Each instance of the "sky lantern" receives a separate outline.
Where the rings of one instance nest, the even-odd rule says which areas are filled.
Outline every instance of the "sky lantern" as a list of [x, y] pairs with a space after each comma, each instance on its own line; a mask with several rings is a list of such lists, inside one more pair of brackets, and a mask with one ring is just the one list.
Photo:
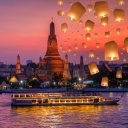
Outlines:
[[85, 28], [87, 31], [91, 31], [93, 28], [95, 24], [93, 21], [89, 20], [88, 19], [85, 23]]
[[124, 46], [128, 54], [128, 37], [126, 38], [125, 38], [124, 42]]
[[110, 32], [108, 31], [109, 32], [105, 32], [105, 37], [108, 38], [110, 37]]
[[69, 1], [69, 5], [72, 5], [74, 3], [70, 2]]
[[108, 87], [108, 77], [102, 77], [101, 86]]
[[64, 16], [65, 15], [64, 11], [59, 10], [58, 12], [57, 10], [57, 14], [60, 16]]
[[64, 48], [62, 51], [64, 54], [66, 52]]
[[88, 12], [92, 12], [93, 8], [92, 9], [92, 5], [87, 5], [87, 8]]
[[95, 54], [94, 55], [94, 50], [90, 50], [89, 53], [89, 58], [94, 58]]
[[64, 46], [60, 45], [60, 49], [62, 49], [62, 47]]
[[68, 52], [71, 52], [71, 47], [68, 47]]
[[121, 28], [117, 28], [116, 30], [116, 34], [119, 35], [121, 30], [119, 29]]
[[109, 12], [108, 3], [105, 1], [99, 1], [95, 3], [94, 7], [96, 11], [98, 17], [100, 18], [104, 17], [108, 17], [109, 16]]
[[98, 37], [98, 33], [94, 33], [94, 36], [97, 37]]
[[61, 26], [61, 31], [65, 33], [68, 31], [68, 27], [67, 23], [62, 23]]
[[88, 64], [88, 67], [91, 75], [93, 75], [99, 73], [99, 70], [95, 62], [92, 62]]
[[105, 45], [104, 52], [105, 59], [106, 61], [110, 61], [119, 60], [119, 56], [117, 43], [114, 41], [109, 41], [111, 42], [107, 42]]
[[68, 14], [68, 16], [71, 20], [75, 21], [79, 21], [80, 19], [86, 11], [85, 7], [79, 2], [77, 2], [73, 4], [72, 5]]
[[124, 4], [124, 0], [118, 0], [118, 5], [123, 5]]
[[107, 26], [108, 24], [108, 17], [104, 17], [102, 18], [101, 19], [101, 23], [103, 26]]
[[97, 18], [98, 18], [97, 13], [94, 13], [94, 17]]
[[78, 50], [78, 45], [76, 43], [74, 46], [75, 50]]
[[128, 60], [125, 58], [123, 58], [123, 62], [126, 62]]
[[122, 78], [122, 71], [121, 70], [117, 70], [116, 74], [116, 78]]
[[88, 33], [85, 35], [87, 40], [89, 41], [91, 39], [91, 35], [92, 34]]
[[99, 54], [98, 56], [97, 54], [96, 59], [99, 60], [100, 58]]
[[57, 4], [59, 5], [63, 5], [63, 0], [57, 0]]
[[83, 42], [82, 45], [83, 48], [87, 48], [87, 46], [85, 42]]
[[100, 43], [96, 43], [96, 48], [99, 48], [100, 47]]
[[77, 55], [75, 51], [73, 55], [76, 56]]
[[124, 21], [124, 10], [120, 9], [115, 9], [114, 12], [115, 21], [118, 22]]
[[83, 24], [83, 21], [81, 20], [78, 22], [81, 24]]

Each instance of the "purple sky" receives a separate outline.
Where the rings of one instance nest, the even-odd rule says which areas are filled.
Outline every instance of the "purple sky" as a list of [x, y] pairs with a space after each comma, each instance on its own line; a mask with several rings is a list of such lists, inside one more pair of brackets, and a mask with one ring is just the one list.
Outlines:
[[[70, 1], [68, 0], [63, 0], [64, 4], [62, 5], [57, 5], [57, 0], [0, 0], [0, 9], [1, 7], [0, 16], [0, 61], [9, 64], [16, 64], [16, 58], [19, 51], [21, 59], [21, 64], [26, 64], [26, 60], [31, 60], [37, 64], [39, 59], [40, 54], [43, 58], [45, 54], [47, 45], [47, 41], [49, 33], [49, 26], [51, 22], [52, 17], [55, 24], [55, 32], [57, 37], [58, 43], [58, 47], [60, 55], [64, 59], [65, 53], [62, 52], [63, 50], [68, 51], [68, 47], [72, 47], [72, 52], [68, 53], [70, 62], [79, 63], [79, 59], [80, 55], [84, 55], [84, 63], [86, 64], [92, 61], [97, 61], [96, 58], [90, 59], [88, 58], [88, 54], [89, 50], [94, 50], [96, 55], [100, 56], [101, 60], [104, 60], [104, 44], [109, 41], [113, 40], [117, 42], [119, 48], [120, 58], [117, 62], [122, 63], [124, 58], [127, 58], [128, 54], [125, 50], [122, 49], [124, 44], [124, 40], [128, 35], [128, 1], [124, 0], [124, 5], [118, 6], [118, 0], [105, 0], [108, 2], [110, 13], [108, 26], [102, 27], [100, 19], [94, 17], [94, 8], [93, 12], [87, 12], [87, 5], [91, 4], [94, 7], [94, 5], [97, 0], [92, 1], [90, 0], [79, 0], [86, 9], [86, 12], [81, 19], [84, 23], [81, 25], [77, 22], [70, 21], [67, 17], [67, 14], [70, 8], [69, 2], [78, 2], [75, 0]], [[91, 20], [95, 22], [94, 30], [91, 33], [92, 37], [90, 41], [86, 41], [85, 37], [81, 37], [81, 34], [85, 35], [88, 32], [84, 29], [85, 21], [87, 20]], [[117, 8], [125, 10], [125, 18], [124, 22], [118, 23], [114, 22], [113, 10]], [[61, 30], [61, 24], [65, 22], [68, 24], [68, 32], [64, 34]], [[62, 10], [66, 12], [65, 16], [58, 16], [57, 13], [58, 10]], [[111, 35], [110, 38], [106, 38], [104, 34], [106, 31], [110, 31]], [[116, 29], [118, 28], [122, 29], [120, 35], [116, 35]], [[101, 45], [99, 49], [96, 49], [95, 45], [98, 41]], [[84, 41], [87, 45], [87, 47], [85, 50], [81, 45]], [[78, 44], [78, 51], [74, 50], [74, 44]], [[94, 38], [94, 33], [98, 33], [98, 38]], [[76, 52], [77, 56], [73, 56], [74, 52]], [[61, 50], [60, 45], [63, 45]], [[74, 40], [78, 40], [75, 42]], [[128, 58], [127, 60], [126, 62], [128, 62]]]

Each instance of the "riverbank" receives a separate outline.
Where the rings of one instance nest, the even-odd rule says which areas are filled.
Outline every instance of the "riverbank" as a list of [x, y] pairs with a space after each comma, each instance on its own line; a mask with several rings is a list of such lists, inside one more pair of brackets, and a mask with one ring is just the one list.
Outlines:
[[55, 89], [51, 88], [47, 88], [49, 89], [12, 89], [2, 90], [2, 93], [36, 93], [51, 92], [80, 92], [78, 91], [83, 92], [128, 92], [128, 88], [86, 88], [82, 90], [69, 90], [68, 88], [68, 90], [65, 88], [53, 88]]

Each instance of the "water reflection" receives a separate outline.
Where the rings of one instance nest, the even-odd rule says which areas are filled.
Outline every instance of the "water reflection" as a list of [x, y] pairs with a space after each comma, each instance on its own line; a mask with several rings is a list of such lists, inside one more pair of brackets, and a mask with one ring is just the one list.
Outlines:
[[[34, 128], [88, 128], [92, 127], [99, 128], [107, 128], [114, 127], [112, 128], [128, 127], [127, 121], [128, 119], [128, 107], [127, 109], [128, 103], [128, 96], [125, 92], [124, 96], [119, 105], [105, 106], [95, 106], [91, 105], [85, 106], [39, 106], [19, 107], [11, 107], [10, 104], [11, 104], [10, 99], [10, 95], [6, 94], [2, 94], [0, 98], [0, 108], [1, 112], [0, 121], [0, 128], [16, 128], [14, 127], [23, 128], [29, 128], [27, 127]], [[117, 96], [121, 96], [121, 92], [120, 94], [114, 93], [113, 94], [109, 93], [110, 94], [105, 94], [106, 96], [108, 95], [113, 97]]]

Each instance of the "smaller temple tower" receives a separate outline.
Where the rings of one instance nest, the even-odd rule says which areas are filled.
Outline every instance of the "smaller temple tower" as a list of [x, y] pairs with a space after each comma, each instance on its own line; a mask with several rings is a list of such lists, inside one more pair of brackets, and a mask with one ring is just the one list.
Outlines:
[[16, 70], [16, 74], [20, 74], [21, 72], [20, 59], [19, 52], [17, 56], [17, 57]]
[[64, 68], [63, 77], [66, 79], [71, 79], [71, 77], [69, 69], [68, 59], [68, 55], [66, 53], [65, 58]]
[[81, 54], [80, 59], [80, 65], [79, 74], [82, 79], [82, 80], [86, 80], [87, 78], [87, 76], [84, 69], [83, 56]]

